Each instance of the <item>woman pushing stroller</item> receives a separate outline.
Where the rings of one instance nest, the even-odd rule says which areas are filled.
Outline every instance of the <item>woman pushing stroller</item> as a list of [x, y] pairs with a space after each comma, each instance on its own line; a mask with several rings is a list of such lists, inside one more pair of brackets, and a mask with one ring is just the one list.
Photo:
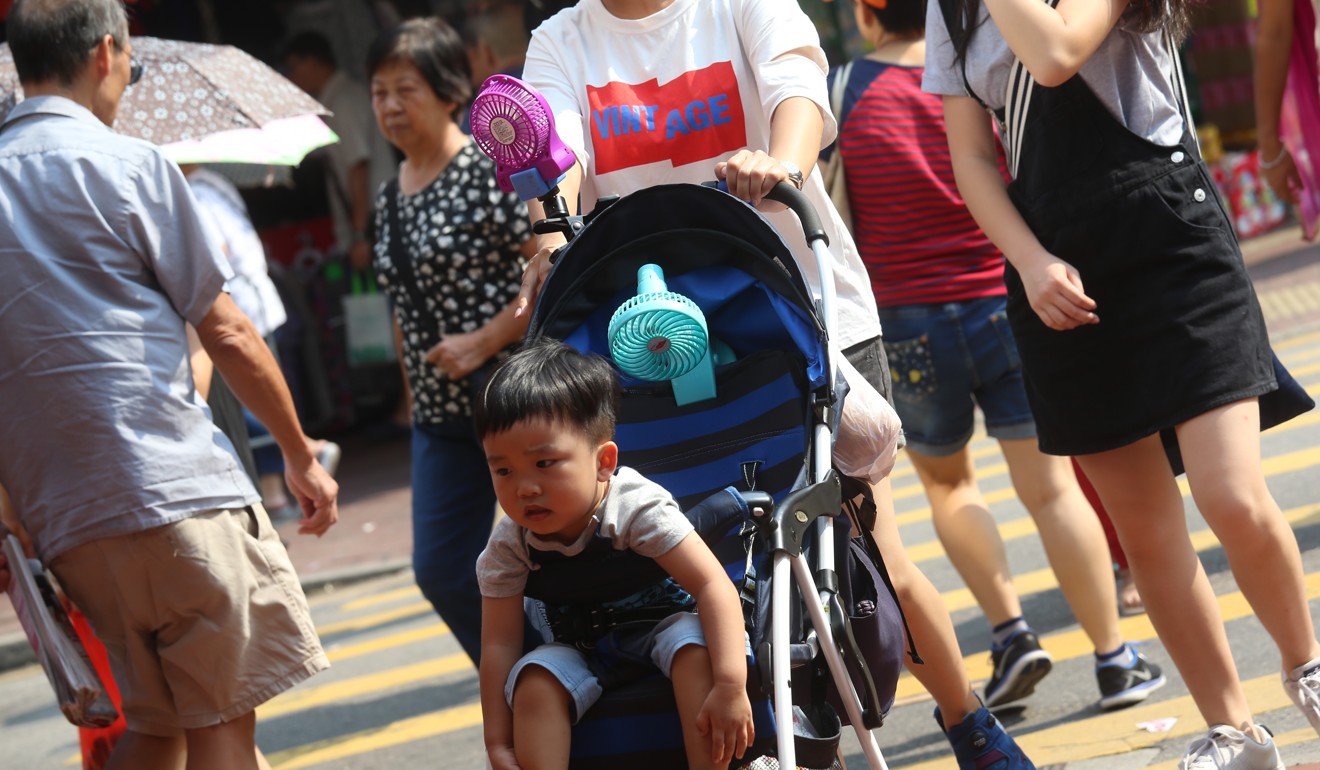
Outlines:
[[[813, 25], [793, 0], [584, 0], [547, 21], [533, 34], [524, 77], [545, 96], [554, 113], [560, 138], [576, 153], [579, 162], [559, 185], [571, 207], [580, 192], [586, 210], [601, 196], [628, 193], [662, 183], [708, 181], [713, 175], [725, 180], [731, 193], [758, 206], [774, 185], [787, 180], [802, 190], [821, 215], [833, 260], [842, 353], [867, 382], [850, 383], [855, 389], [869, 385], [888, 397], [889, 381], [874, 298], [864, 266], [818, 179], [807, 176], [823, 144], [832, 140], [836, 129], [825, 91], [826, 62]], [[875, 532], [915, 640], [928, 664], [911, 668], [937, 702], [936, 718], [945, 730], [962, 769], [986, 766], [1002, 770], [1034, 767], [972, 692], [949, 618], [935, 589], [903, 551], [886, 481], [877, 488], [878, 517]], [[766, 213], [793, 250], [812, 291], [821, 291], [815, 261], [792, 214], [765, 208]], [[544, 235], [524, 277], [518, 311], [525, 313], [549, 269], [550, 252], [563, 244], [561, 235]], [[540, 206], [530, 203], [532, 219], [541, 218]]]

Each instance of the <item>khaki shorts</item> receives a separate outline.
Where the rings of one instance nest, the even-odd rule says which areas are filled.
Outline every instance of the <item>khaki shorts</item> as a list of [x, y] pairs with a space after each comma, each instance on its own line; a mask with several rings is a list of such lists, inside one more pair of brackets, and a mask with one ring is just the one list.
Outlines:
[[63, 553], [49, 566], [66, 592], [87, 617], [109, 652], [111, 666], [123, 698], [123, 710], [129, 729], [149, 735], [169, 736], [235, 719], [329, 665], [313, 627], [305, 598], [285, 549], [260, 504], [250, 508], [214, 511], [141, 532], [97, 540]]

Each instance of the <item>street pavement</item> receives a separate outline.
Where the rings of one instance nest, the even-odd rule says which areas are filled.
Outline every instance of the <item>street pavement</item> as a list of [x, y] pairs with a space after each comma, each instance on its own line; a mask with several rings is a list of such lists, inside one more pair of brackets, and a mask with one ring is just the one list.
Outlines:
[[[340, 524], [321, 539], [299, 537], [291, 524], [280, 526], [309, 594], [315, 620], [335, 667], [259, 709], [258, 740], [277, 770], [426, 766], [483, 768], [476, 672], [413, 586], [407, 565], [410, 546], [407, 438], [363, 435], [346, 437], [339, 475], [342, 491]], [[1205, 729], [1145, 616], [1124, 619], [1123, 633], [1170, 673], [1170, 684], [1139, 707], [1106, 714], [1098, 711], [1088, 643], [1069, 612], [1048, 569], [1031, 520], [1013, 496], [997, 446], [979, 433], [973, 445], [979, 476], [1006, 543], [1025, 611], [1057, 665], [1025, 707], [998, 712], [1041, 769], [1124, 770], [1131, 768], [1173, 768], [1187, 742]], [[1320, 247], [1300, 247], [1295, 228], [1243, 244], [1279, 356], [1313, 396], [1320, 395]], [[1220, 548], [1188, 499], [1189, 525], [1217, 592], [1253, 710], [1275, 732], [1289, 768], [1319, 767], [1320, 741], [1288, 702], [1278, 682], [1276, 653], [1234, 585]], [[33, 666], [7, 602], [0, 601], [0, 672], [0, 726], [0, 770], [76, 767], [76, 735], [59, 713], [39, 668]], [[1265, 470], [1302, 546], [1313, 620], [1320, 614], [1320, 416], [1315, 411], [1264, 435]], [[949, 604], [971, 677], [980, 685], [989, 674], [989, 630], [934, 537], [925, 500], [909, 462], [902, 460], [893, 472], [903, 540]], [[908, 676], [900, 683], [898, 704], [877, 736], [891, 768], [953, 768], [946, 746], [930, 715], [929, 697]], [[844, 736], [849, 767], [866, 766], [851, 736]], [[1137, 726], [1157, 724], [1153, 733]]]

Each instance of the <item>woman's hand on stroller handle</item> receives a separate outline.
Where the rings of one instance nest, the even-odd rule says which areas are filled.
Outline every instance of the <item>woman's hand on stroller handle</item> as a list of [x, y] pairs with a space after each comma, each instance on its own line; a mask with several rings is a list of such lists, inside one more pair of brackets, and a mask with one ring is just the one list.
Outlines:
[[546, 234], [538, 237], [538, 251], [529, 261], [524, 271], [514, 311], [515, 318], [521, 318], [530, 311], [552, 267], [558, 252], [566, 243], [566, 239], [560, 234]]
[[[765, 151], [744, 149], [738, 152], [725, 161], [717, 163], [714, 170], [717, 179], [725, 182], [730, 193], [742, 200], [750, 202], [753, 206], [760, 208], [763, 201], [774, 187], [782, 182], [789, 182], [792, 171]], [[776, 207], [772, 210], [780, 210]]]

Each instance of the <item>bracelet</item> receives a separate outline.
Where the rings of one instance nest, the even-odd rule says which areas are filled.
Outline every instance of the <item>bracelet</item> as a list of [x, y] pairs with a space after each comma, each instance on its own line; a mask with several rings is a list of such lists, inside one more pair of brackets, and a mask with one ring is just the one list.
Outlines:
[[1258, 165], [1261, 170], [1270, 170], [1280, 165], [1289, 153], [1288, 147], [1284, 143], [1277, 157], [1271, 161], [1266, 161], [1258, 156]]

